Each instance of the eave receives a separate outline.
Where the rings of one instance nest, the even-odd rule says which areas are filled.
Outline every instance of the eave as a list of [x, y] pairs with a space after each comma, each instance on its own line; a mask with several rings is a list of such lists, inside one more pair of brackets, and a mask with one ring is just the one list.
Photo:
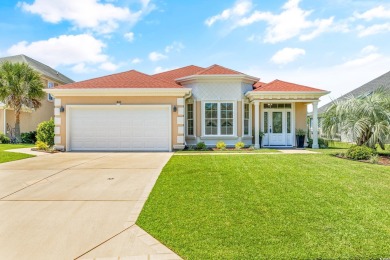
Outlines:
[[240, 81], [251, 84], [260, 80], [259, 78], [243, 74], [225, 74], [221, 75], [193, 75], [180, 78], [174, 80], [178, 83], [185, 84], [187, 84], [195, 82], [214, 81], [224, 81], [229, 80], [227, 81], [235, 80]]
[[251, 101], [257, 100], [262, 101], [270, 101], [285, 100], [289, 100], [297, 102], [305, 102], [318, 101], [320, 97], [321, 97], [330, 93], [329, 91], [320, 91], [322, 92], [312, 91], [250, 91], [245, 94], [245, 96]]
[[175, 96], [180, 97], [187, 96], [191, 95], [191, 89], [183, 88], [89, 88], [79, 89], [53, 88], [51, 89], [45, 89], [44, 91], [51, 94], [55, 97], [64, 96]]

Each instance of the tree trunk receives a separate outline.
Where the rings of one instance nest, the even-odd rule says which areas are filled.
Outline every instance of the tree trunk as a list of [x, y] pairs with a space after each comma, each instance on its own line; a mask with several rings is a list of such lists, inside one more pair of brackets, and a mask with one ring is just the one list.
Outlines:
[[20, 142], [21, 138], [20, 127], [20, 110], [16, 109], [18, 110], [15, 110], [15, 134], [16, 142]]

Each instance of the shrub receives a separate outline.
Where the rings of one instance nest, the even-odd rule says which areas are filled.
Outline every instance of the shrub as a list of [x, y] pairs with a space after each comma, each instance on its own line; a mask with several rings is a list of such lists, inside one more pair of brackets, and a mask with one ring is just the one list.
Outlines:
[[252, 151], [255, 150], [255, 147], [252, 145], [247, 149]]
[[38, 141], [34, 144], [37, 146], [38, 150], [43, 150], [47, 151], [49, 149], [49, 145], [46, 143], [42, 141]]
[[235, 147], [238, 151], [239, 150], [245, 147], [245, 143], [241, 142], [237, 142], [235, 145]]
[[42, 122], [38, 125], [36, 138], [37, 140], [45, 143], [50, 147], [54, 145], [54, 121], [55, 120], [51, 119], [50, 120]]
[[35, 131], [30, 131], [32, 132], [21, 133], [21, 142], [24, 143], [32, 144], [36, 143], [37, 139], [36, 138], [37, 132]]
[[203, 142], [199, 142], [198, 144], [197, 142], [195, 149], [198, 150], [207, 150], [207, 147], [205, 143]]
[[225, 142], [221, 141], [220, 141], [218, 143], [217, 141], [216, 147], [217, 149], [224, 150], [226, 149], [226, 145]]
[[350, 159], [357, 160], [367, 160], [371, 158], [371, 156], [375, 155], [376, 153], [374, 150], [366, 146], [360, 146], [354, 145], [349, 148], [346, 153], [346, 157]]
[[[328, 148], [329, 144], [329, 140], [321, 138], [318, 138], [318, 142], [319, 148]], [[308, 138], [308, 148], [312, 148], [313, 140], [312, 138]]]
[[373, 154], [370, 158], [370, 163], [375, 164], [377, 164], [379, 161], [379, 156], [377, 154]]
[[2, 133], [0, 133], [0, 143], [6, 144], [10, 143], [10, 138], [4, 134]]

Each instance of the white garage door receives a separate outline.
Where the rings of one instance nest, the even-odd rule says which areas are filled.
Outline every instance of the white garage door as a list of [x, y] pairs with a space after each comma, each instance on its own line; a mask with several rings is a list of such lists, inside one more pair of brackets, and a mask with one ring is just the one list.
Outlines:
[[141, 106], [83, 106], [71, 107], [67, 109], [69, 129], [68, 136], [68, 150], [91, 151], [170, 151], [170, 106]]

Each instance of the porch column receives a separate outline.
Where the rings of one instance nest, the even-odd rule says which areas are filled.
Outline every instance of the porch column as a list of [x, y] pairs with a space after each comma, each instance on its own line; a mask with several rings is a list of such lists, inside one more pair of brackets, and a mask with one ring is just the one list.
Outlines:
[[259, 149], [260, 148], [259, 143], [259, 138], [260, 126], [259, 121], [260, 123], [259, 116], [259, 101], [254, 101], [255, 115], [255, 143], [254, 145], [255, 149]]
[[312, 125], [313, 132], [312, 139], [313, 137], [313, 142], [312, 147], [313, 149], [317, 149], [319, 148], [318, 141], [318, 101], [314, 101], [313, 103], [312, 101], [313, 109], [313, 127]]

